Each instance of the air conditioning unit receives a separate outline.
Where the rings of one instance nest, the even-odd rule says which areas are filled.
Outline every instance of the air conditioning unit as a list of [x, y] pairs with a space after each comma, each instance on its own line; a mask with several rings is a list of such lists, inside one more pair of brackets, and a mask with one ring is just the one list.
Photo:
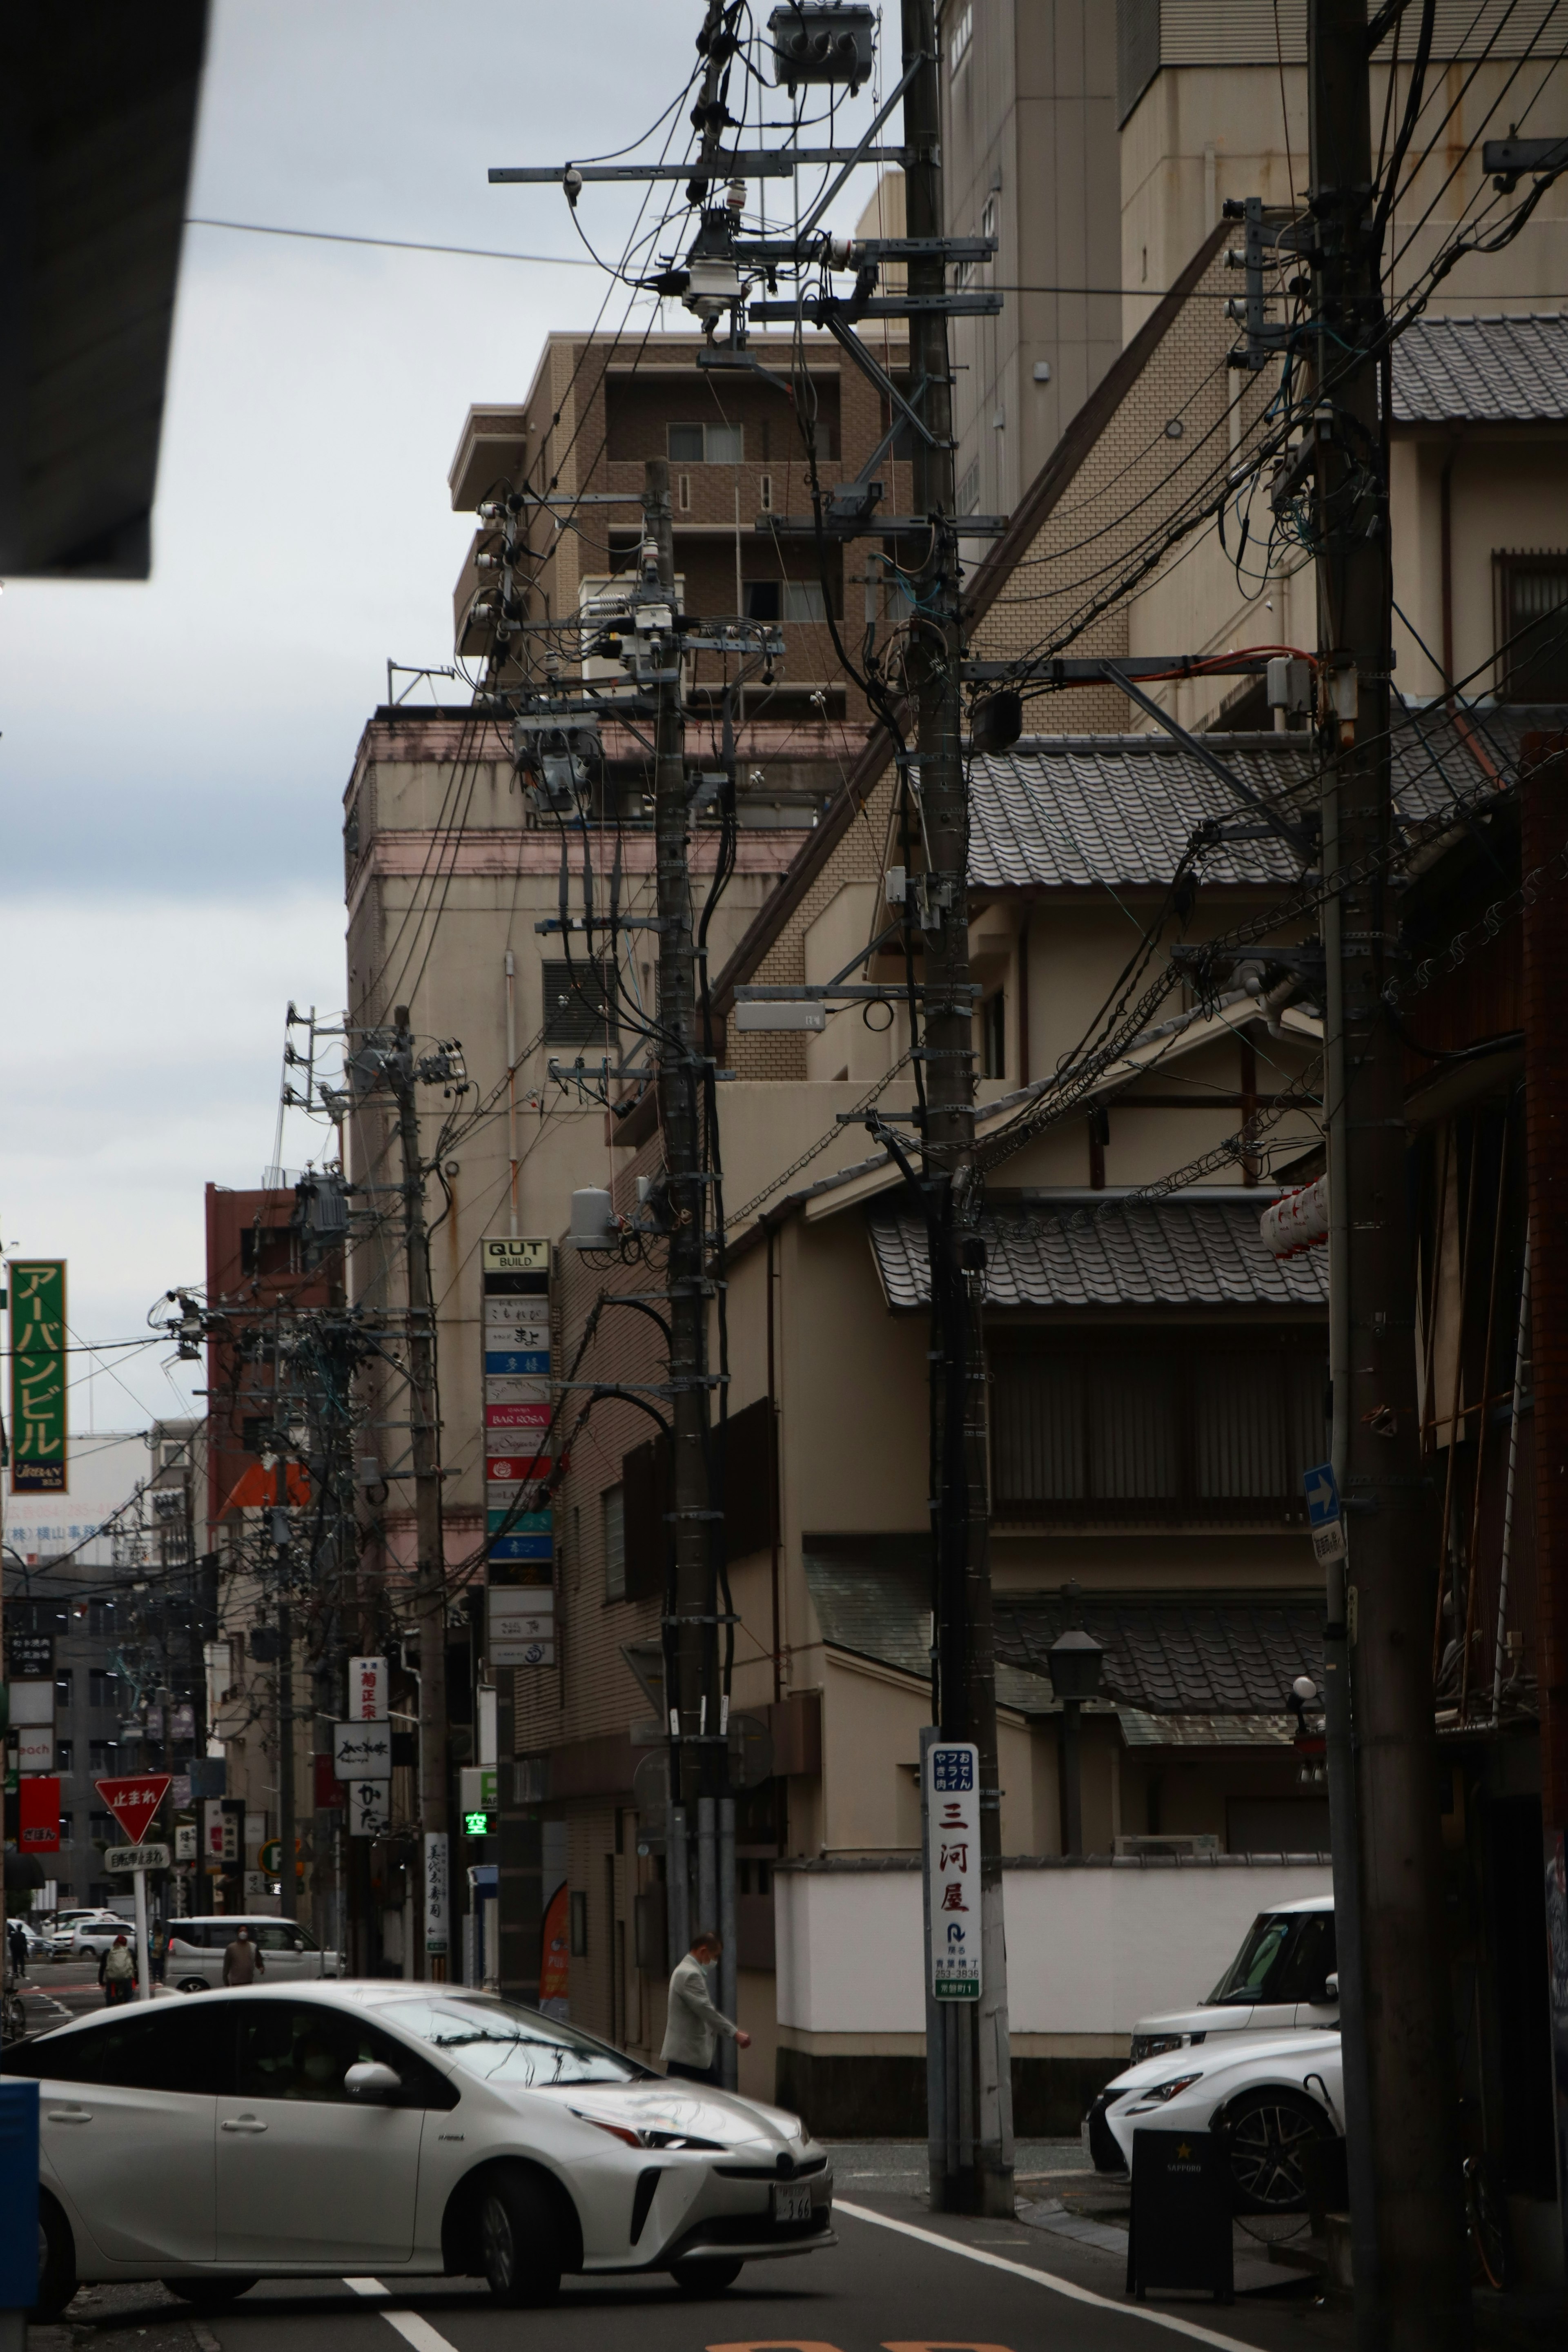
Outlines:
[[1190, 1859], [1218, 1854], [1221, 1841], [1215, 1833], [1187, 1833], [1119, 1835], [1114, 1842], [1117, 1858], [1158, 1859]]

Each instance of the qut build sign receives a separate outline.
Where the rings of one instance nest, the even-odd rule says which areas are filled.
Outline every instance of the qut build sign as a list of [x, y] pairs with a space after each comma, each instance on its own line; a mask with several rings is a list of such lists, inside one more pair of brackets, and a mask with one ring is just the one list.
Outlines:
[[929, 1891], [928, 1927], [931, 1990], [938, 2000], [979, 2000], [982, 1981], [981, 1896], [978, 1748], [970, 1742], [932, 1742], [926, 1750], [927, 1881]]

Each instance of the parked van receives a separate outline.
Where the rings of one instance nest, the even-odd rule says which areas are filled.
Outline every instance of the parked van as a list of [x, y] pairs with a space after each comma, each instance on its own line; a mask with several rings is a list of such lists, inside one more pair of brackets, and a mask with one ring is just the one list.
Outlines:
[[337, 1952], [322, 1950], [307, 1929], [291, 1921], [273, 1916], [226, 1915], [169, 1921], [163, 1980], [169, 1989], [184, 1993], [221, 1988], [226, 1950], [243, 1925], [260, 1951], [264, 1982], [288, 1984], [300, 1979], [336, 1977], [342, 1972]]
[[1310, 1896], [1258, 1914], [1232, 1963], [1207, 1998], [1189, 2011], [1151, 2015], [1138, 2021], [1131, 2040], [1131, 2063], [1231, 2032], [1269, 2033], [1336, 2028], [1340, 2018], [1332, 1895]]

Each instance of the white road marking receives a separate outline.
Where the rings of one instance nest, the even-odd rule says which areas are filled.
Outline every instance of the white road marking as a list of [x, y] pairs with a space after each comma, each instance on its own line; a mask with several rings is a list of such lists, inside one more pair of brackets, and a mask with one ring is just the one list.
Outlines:
[[[1257, 2352], [1255, 2347], [1169, 2313], [1152, 2310], [1145, 2305], [1112, 2300], [1049, 2272], [1018, 2263], [938, 2233], [840, 2200], [835, 2200], [835, 2213], [846, 2214], [1023, 2279], [1080, 2304], [1097, 2307], [1126, 2319], [1141, 2321], [1227, 2352]], [[422, 2347], [422, 2352], [435, 2352], [435, 2346]]]
[[[417, 2352], [456, 2352], [456, 2347], [419, 2314], [388, 2308], [380, 2315]], [[371, 2277], [347, 2277], [343, 2283], [357, 2294], [369, 2298], [387, 2297], [392, 2291], [377, 2279]]]

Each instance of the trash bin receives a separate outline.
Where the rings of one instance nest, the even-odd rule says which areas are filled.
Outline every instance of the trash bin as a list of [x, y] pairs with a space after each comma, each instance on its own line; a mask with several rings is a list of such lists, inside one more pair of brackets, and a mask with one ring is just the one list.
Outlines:
[[38, 2225], [38, 2083], [29, 2079], [0, 2078], [0, 2352], [26, 2352], [26, 2315], [37, 2298]]

